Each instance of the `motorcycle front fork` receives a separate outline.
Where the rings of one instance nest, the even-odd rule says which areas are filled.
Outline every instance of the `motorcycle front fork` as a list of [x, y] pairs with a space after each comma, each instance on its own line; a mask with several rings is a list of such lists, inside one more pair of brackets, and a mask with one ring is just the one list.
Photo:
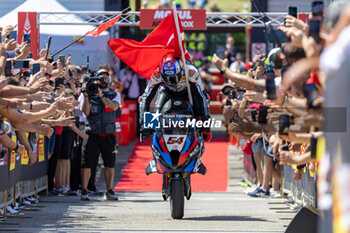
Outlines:
[[180, 174], [177, 174], [178, 177], [177, 178], [175, 173], [175, 175], [171, 173], [167, 172], [163, 172], [163, 176], [162, 195], [164, 200], [166, 201], [170, 194], [170, 188], [171, 180], [173, 179], [177, 179], [181, 178], [184, 179], [184, 186], [185, 184], [184, 191], [184, 196], [186, 196], [187, 200], [189, 200], [191, 196], [191, 191], [190, 174], [189, 172], [185, 172]]

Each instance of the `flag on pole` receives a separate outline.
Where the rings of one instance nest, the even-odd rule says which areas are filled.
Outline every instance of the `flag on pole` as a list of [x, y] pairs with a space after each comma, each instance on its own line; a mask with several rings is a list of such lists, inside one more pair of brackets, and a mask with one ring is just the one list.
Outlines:
[[120, 19], [120, 15], [119, 15], [114, 18], [103, 24], [98, 27], [97, 30], [92, 31], [88, 31], [85, 35], [89, 35], [90, 34], [94, 36], [95, 37], [99, 36], [99, 35], [110, 27], [114, 24]]
[[[171, 52], [174, 53], [174, 57], [181, 57], [181, 52], [178, 40], [174, 17], [173, 13], [170, 13], [142, 42], [126, 39], [117, 39], [109, 40], [108, 43], [110, 47], [117, 57], [120, 59], [137, 73], [146, 79], [150, 79], [154, 71], [159, 65], [164, 55]], [[182, 40], [182, 48], [184, 48], [184, 32], [180, 23], [180, 32]], [[186, 60], [191, 58], [187, 51], [184, 51]]]

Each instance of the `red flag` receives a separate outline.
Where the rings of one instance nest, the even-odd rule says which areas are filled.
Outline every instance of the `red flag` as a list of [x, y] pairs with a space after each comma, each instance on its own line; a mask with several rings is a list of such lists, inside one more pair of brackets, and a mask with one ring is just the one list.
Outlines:
[[94, 36], [95, 37], [99, 36], [99, 35], [110, 27], [114, 24], [120, 19], [120, 15], [119, 15], [114, 18], [103, 24], [98, 27], [97, 30], [93, 31], [89, 31], [84, 35], [88, 35], [90, 34]]
[[[150, 79], [154, 71], [159, 65], [163, 56], [170, 52], [174, 53], [176, 57], [181, 57], [181, 51], [179, 47], [178, 39], [176, 30], [173, 12], [165, 18], [142, 42], [126, 39], [116, 39], [110, 40], [107, 42], [117, 57], [130, 67], [137, 73], [143, 77]], [[182, 47], [184, 48], [183, 30], [181, 24], [179, 25], [182, 39]], [[190, 58], [189, 54], [185, 50], [185, 58], [186, 60]]]

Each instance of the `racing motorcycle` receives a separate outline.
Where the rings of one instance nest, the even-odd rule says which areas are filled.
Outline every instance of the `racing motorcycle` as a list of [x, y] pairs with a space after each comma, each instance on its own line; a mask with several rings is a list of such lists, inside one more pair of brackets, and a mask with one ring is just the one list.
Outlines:
[[184, 214], [184, 196], [188, 201], [191, 196], [191, 174], [198, 173], [204, 175], [206, 174], [206, 167], [201, 163], [200, 159], [204, 152], [204, 140], [200, 130], [195, 127], [195, 124], [190, 124], [190, 122], [194, 123], [194, 115], [191, 106], [186, 99], [179, 98], [168, 100], [161, 110], [162, 116], [163, 125], [159, 128], [155, 130], [151, 147], [153, 154], [153, 158], [146, 168], [146, 175], [156, 172], [163, 175], [162, 197], [165, 201], [170, 197], [170, 205], [171, 215], [173, 219], [182, 219]]

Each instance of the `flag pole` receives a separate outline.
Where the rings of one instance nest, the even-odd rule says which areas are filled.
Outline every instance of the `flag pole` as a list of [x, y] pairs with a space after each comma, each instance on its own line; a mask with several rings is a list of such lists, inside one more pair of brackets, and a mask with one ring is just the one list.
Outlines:
[[173, 2], [173, 12], [176, 29], [178, 37], [179, 45], [181, 51], [181, 55], [182, 61], [184, 65], [185, 75], [186, 79], [186, 83], [187, 87], [188, 95], [191, 106], [193, 106], [193, 101], [191, 92], [190, 88], [189, 79], [189, 75], [188, 68], [186, 64], [185, 56], [184, 51], [182, 45], [182, 41], [180, 32], [179, 23], [177, 15], [176, 6], [175, 2]]
[[[52, 58], [69, 47], [78, 41], [86, 37], [89, 34], [86, 34], [74, 40], [72, 41], [74, 42], [72, 42], [60, 50], [53, 55], [52, 54]], [[123, 10], [122, 10], [121, 14], [120, 14], [116, 16], [112, 19], [111, 20], [115, 19], [116, 18], [120, 15], [126, 14], [127, 12], [131, 10], [131, 9], [132, 8], [128, 7], [126, 8]], [[93, 31], [95, 31], [99, 28], [97, 27], [92, 30]]]

